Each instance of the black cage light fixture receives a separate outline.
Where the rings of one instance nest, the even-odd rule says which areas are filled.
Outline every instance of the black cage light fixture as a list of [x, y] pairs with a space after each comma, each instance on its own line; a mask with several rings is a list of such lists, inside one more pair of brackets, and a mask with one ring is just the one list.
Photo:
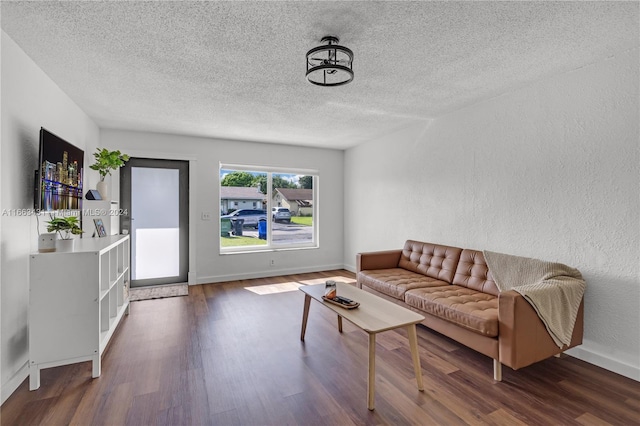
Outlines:
[[324, 36], [321, 41], [328, 44], [313, 48], [307, 52], [307, 67], [306, 78], [310, 83], [321, 86], [339, 86], [350, 82], [354, 79], [353, 66], [353, 52], [348, 48], [338, 45], [339, 39], [333, 36]]

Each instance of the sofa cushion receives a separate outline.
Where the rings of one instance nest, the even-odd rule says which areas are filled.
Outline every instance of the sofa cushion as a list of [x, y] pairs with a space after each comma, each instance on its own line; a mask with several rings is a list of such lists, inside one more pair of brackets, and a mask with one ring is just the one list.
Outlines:
[[411, 240], [407, 240], [403, 249], [398, 266], [407, 270], [427, 276], [436, 279], [452, 283], [453, 278], [462, 249], [461, 248], [439, 245]]
[[469, 330], [485, 336], [494, 337], [498, 336], [498, 297], [458, 285], [446, 285], [448, 286], [413, 289], [405, 292], [405, 304], [440, 318], [454, 323]]
[[482, 252], [476, 250], [464, 249], [461, 254], [453, 280], [453, 284], [462, 286], [493, 295], [498, 297], [499, 291], [488, 268]]
[[358, 283], [384, 294], [403, 301], [406, 290], [427, 287], [438, 287], [449, 284], [443, 281], [434, 279], [423, 275], [400, 268], [394, 268], [390, 269], [367, 270], [358, 272]]

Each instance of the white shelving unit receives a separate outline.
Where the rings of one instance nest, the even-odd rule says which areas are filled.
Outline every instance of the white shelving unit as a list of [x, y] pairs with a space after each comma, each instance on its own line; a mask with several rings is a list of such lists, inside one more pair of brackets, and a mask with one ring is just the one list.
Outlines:
[[29, 372], [30, 376], [30, 391], [40, 387], [40, 369], [92, 360], [92, 378], [101, 375], [101, 356], [122, 317], [129, 309], [129, 287], [130, 279], [129, 256], [130, 244], [128, 235], [115, 235], [102, 238], [84, 238], [76, 240], [73, 252], [36, 253], [30, 256], [29, 344], [30, 352]]

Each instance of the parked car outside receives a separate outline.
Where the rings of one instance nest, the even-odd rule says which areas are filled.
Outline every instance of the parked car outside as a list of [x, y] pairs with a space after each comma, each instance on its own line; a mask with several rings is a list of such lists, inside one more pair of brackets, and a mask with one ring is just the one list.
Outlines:
[[291, 213], [289, 209], [284, 207], [272, 207], [272, 220], [275, 222], [283, 222], [290, 223], [291, 221]]
[[266, 215], [266, 210], [262, 209], [241, 209], [237, 210], [230, 214], [221, 216], [221, 219], [229, 219], [233, 221], [235, 219], [244, 219], [243, 226], [251, 226], [257, 228], [260, 220], [267, 220]]

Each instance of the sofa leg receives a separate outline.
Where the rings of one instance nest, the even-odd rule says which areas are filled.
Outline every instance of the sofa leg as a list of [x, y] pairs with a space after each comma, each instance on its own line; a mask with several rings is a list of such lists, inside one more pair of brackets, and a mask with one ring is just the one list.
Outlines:
[[494, 375], [494, 380], [497, 381], [502, 381], [502, 365], [497, 359], [493, 359]]

